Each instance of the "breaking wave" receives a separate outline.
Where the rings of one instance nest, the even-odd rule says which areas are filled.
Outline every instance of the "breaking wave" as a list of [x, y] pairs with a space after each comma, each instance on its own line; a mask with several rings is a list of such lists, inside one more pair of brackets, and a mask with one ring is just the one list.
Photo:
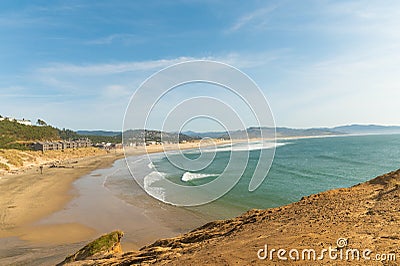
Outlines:
[[143, 181], [143, 185], [146, 192], [150, 195], [160, 200], [165, 202], [165, 191], [162, 187], [158, 187], [153, 185], [154, 184], [161, 180], [165, 178], [166, 174], [161, 172], [153, 171], [144, 177]]
[[207, 177], [218, 176], [218, 174], [205, 174], [199, 173], [185, 172], [182, 176], [181, 180], [184, 182], [187, 182], [193, 180], [205, 178]]

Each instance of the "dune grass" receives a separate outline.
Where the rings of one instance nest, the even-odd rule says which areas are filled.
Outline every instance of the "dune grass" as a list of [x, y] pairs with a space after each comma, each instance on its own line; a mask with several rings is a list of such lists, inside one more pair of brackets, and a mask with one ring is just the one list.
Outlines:
[[10, 169], [10, 167], [6, 164], [0, 162], [0, 170], [4, 170], [9, 171]]

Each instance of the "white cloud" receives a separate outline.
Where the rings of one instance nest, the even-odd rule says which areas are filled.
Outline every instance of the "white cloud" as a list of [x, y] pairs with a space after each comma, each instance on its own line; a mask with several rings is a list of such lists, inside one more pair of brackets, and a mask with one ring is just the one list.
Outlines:
[[106, 86], [102, 93], [102, 96], [106, 98], [111, 98], [126, 97], [124, 98], [131, 96], [132, 92], [127, 86], [114, 84], [112, 85], [110, 85]]
[[237, 31], [248, 25], [252, 25], [256, 24], [257, 26], [261, 25], [265, 25], [269, 18], [268, 19], [268, 14], [274, 11], [277, 7], [276, 5], [274, 6], [270, 6], [258, 9], [255, 10], [249, 13], [247, 13], [243, 15], [235, 21], [231, 27], [227, 30], [228, 33]]
[[57, 63], [49, 64], [48, 66], [37, 69], [36, 74], [39, 76], [45, 76], [49, 83], [55, 83], [52, 85], [57, 85], [54, 75], [66, 75], [87, 76], [110, 75], [115, 75], [125, 73], [136, 72], [141, 71], [154, 73], [156, 71], [175, 64], [195, 60], [206, 60], [217, 61], [232, 65], [236, 67], [245, 69], [252, 68], [274, 61], [289, 52], [287, 48], [274, 51], [257, 53], [238, 54], [240, 53], [231, 53], [219, 56], [197, 57], [180, 57], [168, 59], [153, 60], [110, 63], [104, 64], [105, 63], [83, 65], [73, 64]]
[[293, 25], [288, 24], [286, 30], [297, 30], [317, 31], [330, 36], [345, 35], [351, 35], [350, 41], [355, 38], [364, 38], [365, 42], [371, 42], [373, 43], [381, 41], [386, 42], [387, 40], [400, 39], [400, 33], [398, 29], [400, 22], [400, 2], [396, 1], [389, 1], [385, 3], [382, 1], [375, 2], [355, 1], [330, 1], [316, 6], [315, 14], [310, 14], [311, 20], [308, 22], [304, 22]]
[[98, 64], [82, 65], [72, 64], [54, 63], [46, 67], [40, 68], [38, 69], [38, 73], [59, 73], [81, 75], [106, 75], [138, 71], [146, 71], [160, 69], [178, 63], [190, 60], [194, 60], [196, 58], [186, 57], [177, 57], [179, 58], [142, 61], [126, 62], [122, 62], [110, 64]]
[[125, 45], [141, 43], [145, 40], [141, 37], [137, 35], [124, 33], [125, 34], [114, 34], [104, 37], [92, 40], [87, 41], [84, 43], [88, 44], [99, 45], [107, 45], [111, 44], [115, 42], [119, 42]]

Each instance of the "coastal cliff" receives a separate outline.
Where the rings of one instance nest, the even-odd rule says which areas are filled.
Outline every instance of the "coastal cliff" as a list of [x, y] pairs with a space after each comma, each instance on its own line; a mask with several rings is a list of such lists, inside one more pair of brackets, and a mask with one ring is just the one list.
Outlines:
[[[400, 255], [400, 168], [399, 170], [377, 177], [367, 182], [348, 188], [336, 189], [304, 197], [300, 201], [281, 207], [263, 210], [251, 210], [238, 217], [232, 219], [211, 222], [188, 233], [174, 238], [161, 239], [139, 250], [116, 254], [106, 257], [73, 262], [66, 265], [122, 265], [143, 264], [176, 265], [246, 265], [267, 264], [274, 265], [278, 263], [304, 265], [329, 265], [333, 263], [344, 266], [350, 262], [355, 265], [397, 265]], [[366, 250], [370, 251], [367, 258], [345, 257], [355, 250], [361, 253]], [[322, 259], [321, 250], [330, 248], [336, 250], [336, 258], [332, 259], [327, 252]], [[302, 259], [302, 250], [316, 250], [316, 258], [306, 256]], [[288, 253], [295, 248], [301, 255], [296, 259], [296, 253], [291, 253], [295, 258], [290, 257]], [[287, 252], [279, 258], [276, 252], [281, 248]], [[381, 262], [376, 258], [380, 255]], [[348, 249], [352, 251], [347, 254]]]

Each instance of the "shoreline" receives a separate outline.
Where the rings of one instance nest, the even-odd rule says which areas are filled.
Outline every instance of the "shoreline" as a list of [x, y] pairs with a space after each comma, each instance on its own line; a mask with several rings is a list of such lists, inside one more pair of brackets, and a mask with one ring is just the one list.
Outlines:
[[[133, 264], [176, 265], [248, 265], [289, 263], [295, 265], [308, 265], [312, 264], [325, 265], [347, 265], [351, 263], [358, 265], [396, 265], [400, 254], [398, 224], [400, 213], [398, 209], [400, 202], [400, 169], [347, 188], [334, 189], [303, 197], [299, 201], [279, 207], [262, 210], [252, 209], [234, 218], [210, 222], [191, 231], [171, 238], [160, 239], [139, 249], [122, 252], [114, 252], [106, 256], [90, 257], [78, 261], [70, 265], [129, 265]], [[298, 251], [299, 255], [292, 253], [292, 250]], [[283, 248], [285, 252], [276, 253]], [[334, 253], [325, 253], [330, 249]], [[302, 255], [305, 250], [306, 257]]]
[[21, 174], [4, 176], [0, 181], [1, 198], [0, 207], [1, 211], [0, 230], [0, 238], [11, 237], [17, 237], [27, 240], [35, 240], [43, 232], [43, 228], [33, 226], [33, 223], [63, 208], [63, 206], [76, 196], [73, 190], [73, 182], [96, 169], [108, 168], [116, 159], [121, 158], [121, 154], [103, 154], [95, 156], [75, 159], [70, 168], [45, 168], [41, 175], [38, 169], [32, 168]]
[[[40, 226], [44, 226], [66, 222], [69, 223], [75, 222], [91, 229], [96, 233], [84, 240], [95, 238], [104, 233], [118, 229], [124, 231], [125, 236], [122, 241], [122, 250], [136, 249], [141, 246], [146, 245], [161, 237], [172, 237], [185, 232], [211, 220], [215, 220], [212, 217], [204, 216], [197, 212], [162, 203], [146, 194], [146, 192], [138, 185], [134, 179], [129, 177], [129, 171], [125, 166], [124, 158], [115, 162], [111, 168], [96, 170], [74, 182], [74, 187], [76, 188], [79, 195], [70, 201], [63, 209], [58, 211], [39, 221]], [[125, 190], [121, 190], [120, 183], [123, 179]], [[113, 190], [113, 186], [118, 186], [117, 190]]]
[[[47, 244], [52, 243], [67, 244], [86, 240], [97, 233], [92, 228], [74, 222], [41, 226], [40, 221], [63, 209], [70, 202], [79, 196], [74, 186], [74, 182], [97, 170], [111, 167], [118, 159], [122, 159], [125, 155], [130, 156], [137, 156], [149, 153], [158, 153], [167, 150], [179, 150], [194, 149], [198, 147], [200, 142], [164, 145], [153, 145], [145, 147], [132, 148], [125, 151], [117, 150], [106, 153], [100, 151], [98, 155], [81, 157], [69, 157], [58, 151], [57, 156], [63, 156], [62, 158], [54, 156], [51, 152], [44, 154], [50, 158], [34, 163], [30, 163], [17, 169], [13, 169], [11, 173], [3, 173], [0, 177], [0, 221], [0, 240], [15, 237], [21, 240], [27, 241], [31, 244]], [[205, 143], [206, 146], [213, 145], [222, 145], [230, 143], [230, 141], [218, 141]], [[39, 165], [44, 165], [43, 174], [40, 173]], [[49, 165], [59, 165], [51, 169]], [[67, 153], [73, 153], [70, 149]], [[62, 232], [70, 232], [63, 235]]]

